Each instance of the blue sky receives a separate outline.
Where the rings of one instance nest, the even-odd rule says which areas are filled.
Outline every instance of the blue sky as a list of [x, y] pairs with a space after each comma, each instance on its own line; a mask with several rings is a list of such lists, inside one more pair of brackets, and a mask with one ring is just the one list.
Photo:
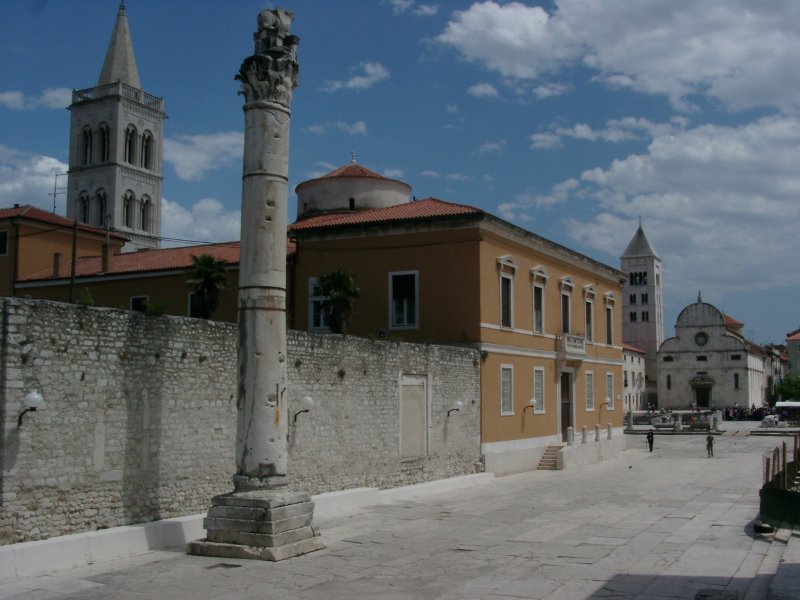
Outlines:
[[[799, 298], [800, 146], [800, 3], [795, 0], [669, 0], [563, 0], [552, 2], [297, 1], [283, 6], [296, 12], [292, 32], [300, 36], [300, 75], [292, 106], [289, 215], [294, 219], [295, 185], [347, 163], [355, 150], [359, 164], [412, 185], [414, 195], [471, 204], [615, 267], [640, 218], [664, 265], [665, 336], [673, 335], [676, 314], [698, 295], [745, 323], [747, 335], [757, 342], [783, 342], [787, 331], [800, 327]], [[202, 241], [238, 240], [243, 119], [235, 74], [243, 58], [251, 53], [256, 14], [269, 4], [258, 1], [127, 0], [128, 19], [143, 89], [166, 100], [163, 236]], [[67, 171], [69, 91], [95, 85], [117, 12], [118, 0], [0, 0], [0, 207], [24, 202], [51, 209], [54, 174]], [[64, 215], [64, 195], [58, 195], [56, 211]]]

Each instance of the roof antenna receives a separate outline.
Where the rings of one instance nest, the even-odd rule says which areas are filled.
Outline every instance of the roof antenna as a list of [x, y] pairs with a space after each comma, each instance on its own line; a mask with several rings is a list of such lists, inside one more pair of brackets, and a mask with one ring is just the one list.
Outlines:
[[639, 228], [643, 227], [642, 226], [642, 218], [640, 214], [639, 216]]
[[355, 164], [357, 163], [356, 156], [356, 152], [357, 151], [353, 150], [351, 152], [351, 164]]
[[697, 302], [700, 303], [702, 302], [701, 292], [700, 290], [698, 291]]

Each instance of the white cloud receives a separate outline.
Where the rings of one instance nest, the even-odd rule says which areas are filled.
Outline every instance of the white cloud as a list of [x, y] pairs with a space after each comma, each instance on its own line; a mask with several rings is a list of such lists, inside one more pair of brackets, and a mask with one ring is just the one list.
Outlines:
[[[656, 135], [646, 152], [614, 161], [608, 167], [588, 170], [582, 174], [580, 185], [568, 190], [567, 200], [590, 201], [596, 206], [595, 216], [584, 220], [573, 216], [566, 221], [570, 237], [587, 246], [617, 256], [635, 230], [636, 219], [642, 216], [648, 236], [662, 259], [672, 292], [679, 297], [689, 297], [699, 289], [717, 295], [796, 284], [796, 279], [786, 275], [796, 272], [796, 258], [800, 252], [800, 239], [796, 234], [796, 225], [800, 220], [800, 173], [796, 168], [796, 148], [800, 146], [800, 119], [785, 117], [770, 117], [738, 127], [706, 125], [688, 130]], [[509, 212], [523, 212], [534, 207], [532, 202], [516, 202], [504, 208]]]
[[330, 81], [326, 82], [322, 89], [323, 91], [332, 92], [344, 89], [362, 90], [370, 88], [379, 82], [390, 78], [390, 71], [380, 63], [362, 63], [358, 68], [363, 69], [364, 75], [357, 75], [345, 81]]
[[164, 160], [172, 165], [180, 179], [193, 181], [201, 179], [207, 171], [228, 166], [242, 159], [244, 139], [243, 133], [230, 131], [211, 134], [187, 135], [181, 135], [165, 139], [164, 144]]
[[[29, 204], [50, 211], [54, 208], [52, 196], [56, 174], [66, 174], [68, 165], [52, 157], [18, 150], [0, 144], [0, 197], [3, 207], [9, 207], [15, 204]], [[66, 185], [66, 177], [59, 177], [58, 184], [62, 191], [57, 197], [56, 213], [64, 215], [66, 194], [62, 190]]]
[[436, 171], [430, 170], [426, 170], [421, 172], [422, 176], [436, 179], [441, 178], [441, 174]]
[[[226, 211], [221, 202], [213, 198], [200, 199], [188, 208], [164, 198], [162, 204], [162, 237], [177, 240], [188, 240], [200, 242], [219, 242], [232, 241], [240, 239], [241, 217], [240, 211]], [[166, 241], [161, 245], [165, 247], [186, 245], [186, 242], [176, 241]]]
[[16, 110], [31, 110], [40, 108], [57, 109], [63, 109], [71, 104], [71, 97], [72, 91], [68, 88], [47, 88], [41, 92], [38, 96], [27, 96], [23, 93], [19, 91], [14, 91], [0, 92], [0, 106]]
[[499, 140], [485, 143], [479, 146], [476, 151], [477, 154], [486, 154], [497, 153], [502, 152], [506, 145], [506, 140]]
[[560, 147], [562, 144], [561, 138], [559, 135], [552, 133], [535, 133], [530, 136], [531, 142], [531, 148], [536, 149], [547, 149]]
[[444, 176], [444, 180], [460, 182], [472, 181], [472, 178], [464, 174], [460, 173], [451, 173]]
[[800, 72], [796, 67], [796, 56], [800, 55], [800, 3], [788, 1], [775, 2], [768, 11], [748, 0], [672, 0], [668, 5], [656, 0], [632, 3], [628, 0], [607, 0], [603, 2], [587, 2], [583, 0], [559, 0], [553, 13], [516, 2], [501, 5], [494, 1], [476, 2], [466, 10], [456, 12], [436, 40], [453, 47], [464, 57], [506, 77], [536, 81], [563, 68], [581, 64], [595, 70], [598, 80], [615, 87], [627, 87], [639, 92], [666, 95], [677, 109], [692, 109], [694, 95], [704, 95], [718, 101], [733, 111], [760, 106], [773, 106], [789, 114], [800, 110]]
[[539, 149], [549, 149], [563, 146], [563, 138], [569, 138], [586, 141], [597, 142], [619, 143], [634, 140], [648, 140], [656, 136], [661, 136], [684, 130], [687, 125], [687, 120], [682, 117], [675, 117], [668, 123], [655, 123], [647, 119], [632, 117], [627, 117], [620, 119], [614, 119], [607, 121], [603, 129], [593, 129], [590, 125], [583, 123], [575, 124], [569, 127], [561, 126], [553, 126], [550, 132], [531, 134], [532, 148]]
[[571, 89], [569, 85], [557, 83], [546, 83], [538, 86], [534, 88], [533, 92], [536, 98], [540, 100], [565, 94]]
[[467, 91], [471, 95], [480, 98], [491, 98], [498, 97], [499, 94], [496, 88], [492, 85], [488, 83], [481, 83], [470, 86]]
[[420, 16], [434, 16], [438, 14], [439, 8], [437, 5], [424, 5], [420, 4], [414, 9], [413, 14]]
[[343, 121], [338, 121], [315, 125], [308, 127], [308, 131], [320, 135], [324, 135], [331, 129], [336, 129], [348, 135], [367, 135], [367, 127], [365, 122], [361, 121], [357, 121], [352, 123], [348, 123]]
[[412, 8], [415, 4], [415, 0], [389, 0], [389, 3], [392, 7], [394, 14], [402, 14], [406, 12]]
[[403, 170], [396, 168], [389, 168], [382, 171], [382, 175], [387, 178], [392, 179], [402, 179], [403, 175]]
[[392, 7], [394, 14], [403, 14], [410, 11], [412, 15], [421, 16], [433, 16], [437, 14], [439, 7], [436, 5], [428, 5], [424, 4], [416, 5], [414, 0], [389, 0], [389, 3]]
[[454, 104], [450, 104], [446, 105], [445, 110], [447, 114], [456, 114], [460, 112], [460, 110], [458, 106]]

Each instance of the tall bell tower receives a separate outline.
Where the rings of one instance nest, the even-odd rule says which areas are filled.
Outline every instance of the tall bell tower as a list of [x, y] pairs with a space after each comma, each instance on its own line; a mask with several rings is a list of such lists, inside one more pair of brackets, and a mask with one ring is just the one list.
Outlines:
[[67, 203], [67, 217], [128, 236], [131, 241], [125, 245], [124, 251], [159, 247], [161, 234], [163, 130], [164, 117], [163, 99], [142, 91], [132, 45], [124, 2], [120, 2], [115, 24], [97, 85], [72, 92]]
[[623, 341], [646, 352], [645, 367], [646, 380], [645, 401], [657, 407], [657, 352], [664, 338], [661, 261], [647, 238], [640, 221], [639, 227], [620, 258], [622, 270], [627, 276], [622, 288], [623, 304]]

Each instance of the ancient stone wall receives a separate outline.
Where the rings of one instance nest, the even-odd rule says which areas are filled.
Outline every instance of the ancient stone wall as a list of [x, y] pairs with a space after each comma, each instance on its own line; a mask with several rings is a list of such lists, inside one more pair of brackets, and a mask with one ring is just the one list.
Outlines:
[[[204, 512], [212, 495], [232, 490], [236, 410], [236, 327], [230, 324], [175, 317], [150, 317], [121, 310], [88, 308], [43, 301], [2, 299], [0, 341], [0, 425], [2, 429], [0, 488], [0, 544], [9, 543]], [[367, 485], [385, 488], [472, 472], [479, 457], [479, 358], [475, 349], [407, 344], [290, 331], [288, 338], [290, 486], [314, 493]], [[401, 420], [400, 398], [403, 376], [419, 376], [427, 384], [427, 455], [417, 458], [399, 460]], [[24, 395], [35, 388], [43, 395], [44, 407], [17, 420], [24, 407]], [[297, 414], [302, 396], [311, 396], [319, 404], [311, 412]], [[464, 402], [464, 409], [446, 416], [455, 401]]]

